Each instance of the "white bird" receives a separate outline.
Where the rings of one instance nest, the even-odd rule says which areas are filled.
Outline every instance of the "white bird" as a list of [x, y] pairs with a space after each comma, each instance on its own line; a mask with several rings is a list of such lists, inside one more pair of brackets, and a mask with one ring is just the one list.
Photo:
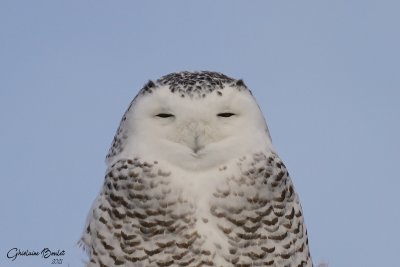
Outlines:
[[287, 169], [273, 148], [265, 120], [253, 96], [242, 80], [236, 80], [220, 73], [203, 71], [199, 72], [182, 72], [169, 74], [146, 84], [130, 104], [122, 119], [107, 157], [108, 166], [102, 188], [90, 211], [81, 241], [90, 256], [86, 267], [136, 266], [312, 266], [306, 229], [300, 204]]

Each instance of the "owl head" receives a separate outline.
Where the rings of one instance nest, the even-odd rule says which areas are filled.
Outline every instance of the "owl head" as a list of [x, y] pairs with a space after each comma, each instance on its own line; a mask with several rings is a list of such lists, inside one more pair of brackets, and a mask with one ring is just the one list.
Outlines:
[[220, 166], [249, 153], [259, 151], [272, 150], [271, 140], [265, 120], [253, 96], [242, 80], [236, 80], [220, 73], [203, 71], [201, 72], [182, 72], [168, 74], [155, 81], [149, 81], [139, 92], [132, 102], [122, 118], [121, 123], [107, 157], [107, 162], [111, 165], [118, 160], [138, 157], [149, 160], [165, 162], [178, 168], [192, 170], [206, 170]]

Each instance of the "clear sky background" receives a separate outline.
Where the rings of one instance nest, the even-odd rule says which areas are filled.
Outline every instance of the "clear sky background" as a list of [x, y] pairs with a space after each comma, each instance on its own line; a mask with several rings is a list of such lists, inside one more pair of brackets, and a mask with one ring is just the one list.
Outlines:
[[105, 170], [104, 159], [121, 117], [131, 100], [145, 82], [171, 72], [182, 70], [215, 70], [245, 81], [257, 99], [266, 117], [275, 147], [289, 169], [302, 202], [314, 262], [327, 261], [330, 267], [356, 267], [399, 266], [400, 236], [399, 164], [400, 158], [400, 1], [381, 0], [243, 1], [232, 0], [170, 1], [40, 1], [1, 0], [0, 5], [0, 176], [2, 184], [0, 198], [0, 267], [52, 266], [50, 261], [35, 257], [20, 257], [14, 262], [6, 258], [7, 251], [14, 247], [24, 250], [59, 249], [67, 251], [62, 266], [80, 267], [85, 256], [75, 245], [81, 233], [87, 213], [102, 184]]

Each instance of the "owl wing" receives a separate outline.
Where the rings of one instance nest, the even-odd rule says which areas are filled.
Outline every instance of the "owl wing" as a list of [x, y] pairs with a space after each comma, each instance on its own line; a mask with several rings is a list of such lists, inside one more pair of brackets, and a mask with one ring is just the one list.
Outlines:
[[200, 264], [204, 258], [208, 259], [208, 255], [198, 255], [198, 250], [193, 248], [201, 247], [201, 241], [196, 232], [193, 206], [188, 202], [181, 199], [175, 188], [171, 188], [169, 179], [170, 173], [159, 168], [157, 162], [149, 163], [136, 159], [131, 160], [119, 160], [108, 169], [102, 189], [89, 214], [86, 227], [80, 242], [89, 253], [89, 261], [87, 267], [123, 266], [127, 267], [134, 266], [190, 266]]
[[144, 178], [149, 175], [154, 176], [152, 165], [139, 163], [137, 160], [119, 160], [110, 167], [107, 171], [103, 185], [100, 193], [94, 202], [88, 216], [84, 232], [79, 242], [88, 253], [89, 257], [89, 261], [86, 267], [125, 266], [130, 266], [134, 263], [139, 264], [147, 259], [148, 256], [143, 249], [135, 249], [142, 241], [140, 237], [137, 233], [140, 229], [139, 224], [139, 218], [146, 218], [146, 208], [142, 200], [149, 197], [141, 191], [145, 190]]
[[308, 240], [302, 212], [301, 206], [288, 172], [285, 166], [278, 156], [274, 152], [267, 155], [260, 153], [254, 154], [252, 159], [241, 159], [240, 167], [241, 173], [236, 177], [230, 178], [228, 184], [228, 190], [218, 190], [214, 195], [217, 199], [210, 212], [218, 219], [218, 227], [227, 237], [229, 241], [228, 252], [224, 259], [236, 266], [313, 266], [308, 247]]

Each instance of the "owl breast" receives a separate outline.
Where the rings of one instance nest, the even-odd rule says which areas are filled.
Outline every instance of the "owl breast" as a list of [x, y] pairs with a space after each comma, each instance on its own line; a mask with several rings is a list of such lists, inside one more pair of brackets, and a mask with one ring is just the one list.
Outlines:
[[312, 266], [306, 244], [307, 240], [300, 207], [288, 174], [283, 164], [275, 154], [266, 155], [261, 152], [243, 157], [231, 164], [223, 165], [209, 172], [195, 175], [163, 167], [156, 161], [145, 161], [138, 158], [130, 160], [121, 160], [110, 167], [106, 175], [103, 189], [93, 208], [93, 215], [88, 224], [83, 240], [89, 248], [91, 256], [88, 266], [273, 266]]

